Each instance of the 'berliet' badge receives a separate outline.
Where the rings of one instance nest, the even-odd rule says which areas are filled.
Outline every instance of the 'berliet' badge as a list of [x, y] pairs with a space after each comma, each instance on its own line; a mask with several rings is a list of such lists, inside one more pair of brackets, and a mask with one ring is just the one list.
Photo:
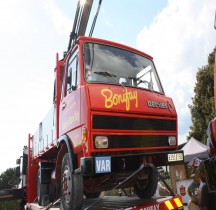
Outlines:
[[148, 100], [147, 102], [148, 106], [153, 108], [168, 109], [171, 113], [173, 110], [171, 104], [168, 102], [166, 103], [158, 101], [157, 102]]

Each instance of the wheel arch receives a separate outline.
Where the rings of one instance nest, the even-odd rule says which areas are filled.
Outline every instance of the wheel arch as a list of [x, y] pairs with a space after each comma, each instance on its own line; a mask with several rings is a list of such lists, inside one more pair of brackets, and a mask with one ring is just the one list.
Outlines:
[[74, 152], [73, 147], [69, 138], [67, 135], [64, 135], [60, 137], [57, 142], [58, 153], [56, 163], [56, 179], [59, 180], [60, 180], [61, 176], [61, 164], [64, 156], [67, 152], [69, 155], [69, 163], [71, 168], [74, 168]]

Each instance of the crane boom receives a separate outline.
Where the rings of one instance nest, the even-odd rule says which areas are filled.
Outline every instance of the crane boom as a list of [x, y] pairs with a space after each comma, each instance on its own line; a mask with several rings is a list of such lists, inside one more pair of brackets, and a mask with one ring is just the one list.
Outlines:
[[94, 18], [91, 29], [89, 35], [89, 37], [91, 37], [93, 33], [94, 29], [98, 14], [99, 14], [99, 11], [101, 6], [102, 0], [99, 0], [97, 11]]
[[85, 34], [88, 22], [91, 11], [92, 6], [93, 2], [93, 0], [86, 0], [83, 4], [81, 0], [79, 0], [77, 4], [76, 14], [75, 15], [73, 27], [70, 36], [68, 47], [68, 51], [69, 51], [71, 47], [74, 43], [77, 38], [77, 37], [82, 36], [86, 35]]

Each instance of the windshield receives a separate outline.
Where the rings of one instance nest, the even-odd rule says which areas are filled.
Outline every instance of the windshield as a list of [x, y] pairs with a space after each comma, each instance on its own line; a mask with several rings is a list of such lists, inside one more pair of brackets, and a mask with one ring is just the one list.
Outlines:
[[163, 93], [163, 90], [156, 72], [153, 62], [149, 59], [145, 57], [135, 53], [119, 48], [111, 46], [94, 43], [84, 43], [84, 62], [85, 78], [86, 82], [91, 83], [105, 83], [114, 84], [131, 87], [136, 87], [158, 92]]

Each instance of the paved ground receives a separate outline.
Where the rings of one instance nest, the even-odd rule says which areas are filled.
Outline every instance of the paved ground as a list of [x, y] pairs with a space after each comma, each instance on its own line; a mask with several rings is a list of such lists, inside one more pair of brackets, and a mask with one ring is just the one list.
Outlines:
[[188, 209], [187, 205], [184, 205], [184, 210], [188, 210]]

